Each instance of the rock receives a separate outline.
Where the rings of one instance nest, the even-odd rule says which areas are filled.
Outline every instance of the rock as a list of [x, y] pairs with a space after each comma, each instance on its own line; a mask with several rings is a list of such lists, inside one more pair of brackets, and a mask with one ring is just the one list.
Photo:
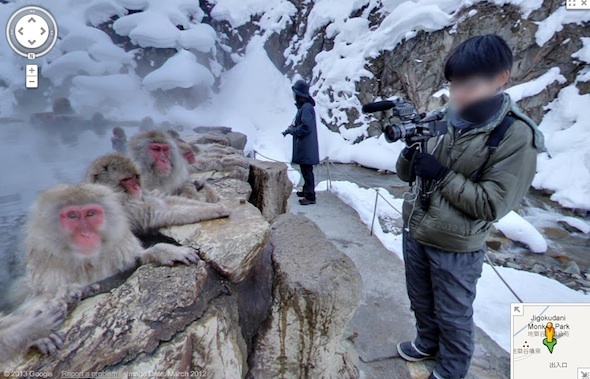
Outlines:
[[207, 177], [206, 175], [198, 174], [194, 174], [190, 178], [211, 181], [211, 184], [220, 196], [222, 200], [227, 200], [239, 203], [249, 199], [252, 193], [252, 188], [247, 182], [231, 178], [219, 178], [215, 175]]
[[260, 211], [247, 202], [233, 208], [231, 216], [226, 219], [221, 219], [190, 225], [162, 229], [161, 233], [182, 245], [193, 247], [198, 250], [201, 258], [212, 265], [217, 271], [232, 282], [236, 283], [244, 279], [260, 255], [267, 243], [270, 233], [270, 226], [260, 213]]
[[218, 134], [206, 133], [208, 134], [199, 134], [192, 139], [192, 141], [196, 142], [198, 144], [218, 144], [224, 146], [230, 146], [230, 142], [228, 138], [225, 136]]
[[258, 332], [260, 326], [270, 313], [272, 302], [272, 285], [274, 274], [272, 263], [272, 247], [269, 245], [263, 252], [258, 260], [256, 261], [247, 277], [233, 287], [234, 293], [237, 295], [239, 308], [239, 323], [249, 351], [251, 351], [253, 339]]
[[563, 271], [566, 273], [574, 275], [581, 275], [581, 271], [578, 265], [575, 261], [569, 261]]
[[230, 145], [232, 147], [238, 150], [243, 151], [245, 148], [247, 144], [247, 135], [246, 135], [242, 133], [235, 132], [231, 132], [227, 134], [227, 138], [229, 139]]
[[552, 238], [565, 238], [569, 237], [569, 232], [563, 229], [559, 228], [546, 227], [548, 228], [543, 228], [543, 235], [551, 239]]
[[207, 171], [194, 174], [191, 175], [191, 178], [206, 181], [215, 181], [227, 178], [236, 179], [243, 182], [248, 182], [249, 174], [249, 169], [240, 167], [236, 167], [226, 170], [221, 170]]
[[256, 206], [267, 220], [271, 221], [288, 210], [288, 201], [293, 189], [293, 185], [287, 174], [287, 165], [283, 163], [270, 162], [266, 162], [250, 159], [250, 172], [249, 181], [253, 191], [249, 201]]
[[510, 261], [506, 263], [506, 267], [515, 269], [520, 270], [523, 268], [517, 263], [512, 261]]
[[238, 309], [235, 297], [224, 296], [212, 301], [204, 315], [199, 319], [191, 324], [169, 342], [163, 345], [152, 354], [143, 353], [135, 359], [131, 363], [105, 372], [117, 373], [119, 377], [125, 377], [124, 374], [130, 372], [152, 372], [189, 373], [186, 377], [190, 377], [190, 373], [208, 378], [243, 378], [247, 371], [247, 357], [246, 346], [238, 324]]
[[547, 269], [542, 265], [537, 263], [535, 264], [534, 264], [532, 268], [532, 272], [534, 272], [540, 274], [545, 274], [547, 273]]
[[256, 379], [277, 378], [357, 378], [359, 374], [350, 344], [343, 341], [343, 333], [359, 304], [362, 287], [361, 278], [353, 262], [328, 241], [319, 228], [305, 217], [289, 214], [278, 217], [274, 224], [271, 240], [275, 277], [273, 285], [274, 300], [271, 314], [261, 327], [254, 345], [254, 350], [249, 359], [250, 375]]
[[[124, 284], [109, 293], [93, 297], [81, 303], [71, 314], [62, 330], [66, 333], [65, 345], [57, 357], [44, 357], [32, 352], [14, 369], [50, 373], [59, 378], [63, 370], [84, 372], [101, 371], [110, 368], [117, 368], [123, 362], [130, 362], [144, 353], [151, 354], [165, 341], [170, 341], [174, 336], [203, 315], [210, 301], [223, 293], [223, 289], [217, 280], [206, 270], [205, 263], [201, 261], [197, 265], [170, 267], [141, 266]], [[159, 364], [154, 357], [154, 365]]]
[[222, 134], [224, 135], [229, 133], [232, 132], [232, 129], [228, 127], [218, 126], [219, 127], [215, 127], [199, 126], [201, 127], [196, 127], [192, 129], [195, 133], [200, 134], [205, 134], [209, 133], [218, 134]]

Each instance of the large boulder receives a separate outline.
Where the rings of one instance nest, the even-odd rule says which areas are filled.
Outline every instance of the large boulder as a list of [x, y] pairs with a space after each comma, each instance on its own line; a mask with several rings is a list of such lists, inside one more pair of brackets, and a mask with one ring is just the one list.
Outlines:
[[113, 369], [106, 370], [106, 372], [115, 373], [120, 377], [129, 372], [146, 373], [167, 373], [171, 376], [181, 373], [188, 373], [193, 376], [222, 379], [227, 378], [244, 378], [247, 371], [247, 356], [246, 345], [241, 333], [238, 321], [239, 317], [236, 299], [232, 297], [223, 296], [212, 301], [204, 315], [199, 319], [192, 323], [182, 332], [177, 335], [169, 342], [162, 345], [152, 354], [143, 353], [130, 363]]
[[273, 378], [357, 378], [359, 374], [357, 363], [358, 358], [350, 342], [343, 338], [344, 329], [359, 305], [362, 287], [361, 277], [352, 261], [332, 244], [315, 224], [305, 217], [289, 214], [278, 217], [274, 224], [270, 244], [273, 251], [273, 267], [275, 272], [272, 313], [259, 330], [249, 362], [251, 376], [258, 379]]
[[287, 212], [288, 208], [288, 201], [293, 189], [293, 185], [288, 176], [287, 165], [283, 163], [267, 162], [250, 159], [250, 171], [249, 182], [252, 187], [252, 194], [249, 201], [256, 206], [267, 220], [272, 221], [278, 216]]
[[[63, 329], [66, 333], [65, 345], [57, 357], [42, 357], [37, 354], [30, 354], [14, 369], [50, 373], [59, 377], [62, 371], [92, 372], [119, 367], [122, 362], [132, 362], [144, 353], [151, 354], [165, 341], [170, 341], [174, 336], [203, 315], [210, 301], [224, 294], [223, 286], [213, 273], [208, 271], [204, 262], [190, 266], [166, 267], [142, 266], [123, 284], [109, 293], [96, 296], [83, 302], [72, 312]], [[154, 357], [153, 365], [164, 364]]]

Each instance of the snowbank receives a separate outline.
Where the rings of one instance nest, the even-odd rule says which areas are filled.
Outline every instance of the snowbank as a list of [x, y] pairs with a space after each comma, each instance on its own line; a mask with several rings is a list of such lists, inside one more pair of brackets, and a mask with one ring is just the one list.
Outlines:
[[[481, 328], [505, 350], [510, 351], [510, 304], [517, 301], [488, 264], [484, 264], [482, 276], [478, 283], [477, 296], [475, 303], [475, 323]], [[572, 302], [583, 303], [590, 302], [590, 296], [573, 290], [556, 281], [537, 274], [501, 267], [497, 267], [499, 272], [525, 302]], [[361, 220], [370, 228], [372, 220], [375, 201], [375, 190], [359, 188], [356, 184], [345, 182], [333, 182], [332, 192], [358, 212]], [[402, 244], [402, 236], [389, 233], [384, 233], [377, 222], [374, 232], [386, 248], [396, 254], [403, 259]], [[380, 217], [386, 216], [395, 220], [401, 216], [380, 198], [377, 212]], [[397, 209], [401, 209], [403, 201], [392, 196], [384, 189], [380, 189], [380, 193], [384, 195]], [[326, 183], [322, 182], [317, 187], [318, 191], [326, 191]], [[523, 225], [520, 220], [518, 224]]]
[[535, 253], [545, 253], [548, 247], [546, 241], [542, 235], [527, 221], [515, 212], [513, 211], [500, 220], [494, 226], [508, 238], [514, 241], [520, 242], [528, 246], [531, 251]]
[[554, 67], [549, 70], [548, 72], [537, 78], [528, 82], [514, 86], [506, 90], [506, 91], [516, 103], [517, 102], [525, 98], [534, 96], [540, 93], [555, 82], [562, 84], [568, 80], [561, 74], [560, 68]]
[[538, 172], [533, 183], [534, 188], [546, 189], [554, 192], [551, 199], [566, 207], [590, 209], [590, 144], [590, 129], [587, 124], [590, 119], [590, 94], [580, 95], [579, 91], [575, 85], [570, 85], [560, 92], [557, 99], [548, 105], [549, 110], [539, 127], [541, 131], [545, 134], [548, 153], [540, 155], [538, 163]]
[[547, 42], [559, 31], [563, 30], [563, 25], [574, 23], [579, 24], [590, 21], [590, 12], [586, 11], [575, 11], [567, 10], [565, 6], [561, 6], [545, 20], [541, 21], [538, 25], [538, 29], [536, 33], [536, 41], [539, 46], [543, 46]]
[[212, 85], [215, 80], [211, 72], [206, 68], [197, 62], [196, 56], [192, 53], [186, 50], [180, 50], [177, 54], [170, 58], [159, 68], [151, 72], [143, 79], [143, 83], [146, 89], [153, 91], [159, 89], [164, 90], [168, 90], [176, 88], [189, 88], [203, 85], [208, 87]]

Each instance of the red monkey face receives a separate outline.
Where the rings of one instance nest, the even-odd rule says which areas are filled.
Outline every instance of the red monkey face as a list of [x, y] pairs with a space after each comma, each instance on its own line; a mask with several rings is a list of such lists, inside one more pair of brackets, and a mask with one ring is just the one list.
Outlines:
[[105, 220], [103, 208], [99, 205], [95, 204], [81, 206], [75, 205], [64, 207], [59, 214], [61, 225], [70, 239], [72, 248], [81, 255], [90, 256], [99, 253], [102, 244], [101, 231]]
[[196, 158], [194, 154], [191, 150], [188, 150], [183, 153], [183, 155], [184, 157], [189, 164], [193, 164], [196, 162]]
[[170, 146], [168, 144], [154, 143], [149, 143], [149, 151], [150, 155], [153, 159], [152, 168], [157, 175], [162, 176], [167, 176], [171, 174], [172, 170]]
[[136, 175], [132, 177], [123, 179], [120, 182], [120, 184], [124, 189], [127, 194], [133, 197], [141, 197], [142, 193], [142, 191], [141, 187], [139, 183], [139, 179]]

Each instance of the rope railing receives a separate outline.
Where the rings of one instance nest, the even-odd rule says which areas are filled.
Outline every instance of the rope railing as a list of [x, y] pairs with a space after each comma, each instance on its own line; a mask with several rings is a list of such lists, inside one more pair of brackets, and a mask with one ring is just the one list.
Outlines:
[[[332, 177], [330, 169], [331, 166], [341, 175], [360, 187], [364, 187], [370, 189], [375, 190], [376, 194], [372, 220], [370, 231], [370, 235], [374, 236], [374, 230], [375, 222], [377, 218], [379, 197], [396, 212], [401, 215], [404, 214], [398, 209], [380, 192], [380, 188], [369, 185], [351, 176], [338, 168], [335, 162], [331, 161], [328, 156], [327, 158], [320, 162], [320, 166], [326, 166], [327, 184], [327, 191], [330, 192], [332, 188]], [[485, 260], [492, 268], [494, 272], [512, 294], [520, 303], [524, 302], [521, 298], [498, 270], [496, 265], [494, 264], [486, 249], [485, 254]], [[290, 165], [290, 162], [285, 162], [268, 157], [254, 150], [255, 159], [257, 155], [274, 162]], [[288, 169], [291, 171], [298, 171], [293, 169]]]

